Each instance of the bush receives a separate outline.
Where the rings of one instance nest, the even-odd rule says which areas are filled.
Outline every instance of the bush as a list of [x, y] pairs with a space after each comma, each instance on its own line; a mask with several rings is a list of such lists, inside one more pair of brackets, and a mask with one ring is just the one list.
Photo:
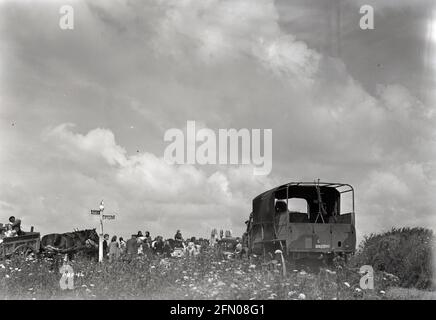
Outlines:
[[400, 280], [400, 286], [408, 288], [413, 287], [419, 289], [430, 289], [432, 286], [432, 251], [434, 247], [434, 236], [431, 230], [423, 228], [394, 228], [389, 231], [379, 234], [372, 234], [365, 236], [357, 251], [354, 261], [357, 265], [371, 265], [375, 271], [381, 271], [390, 273], [396, 275]]

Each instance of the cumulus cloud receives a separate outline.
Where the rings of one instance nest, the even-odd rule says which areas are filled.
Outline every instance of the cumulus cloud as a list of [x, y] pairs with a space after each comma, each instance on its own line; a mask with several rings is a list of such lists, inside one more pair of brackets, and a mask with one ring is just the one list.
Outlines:
[[[111, 188], [124, 193], [123, 200], [129, 203], [145, 203], [154, 210], [142, 215], [141, 220], [166, 220], [171, 217], [171, 224], [192, 232], [196, 230], [192, 223], [192, 219], [200, 219], [207, 224], [209, 220], [214, 220], [214, 212], [220, 216], [219, 220], [223, 221], [227, 218], [232, 223], [245, 219], [250, 210], [250, 201], [245, 200], [254, 194], [259, 193], [266, 187], [273, 186], [272, 181], [266, 177], [253, 176], [251, 166], [225, 168], [208, 174], [203, 170], [190, 165], [170, 165], [163, 158], [147, 152], [133, 155], [128, 155], [125, 150], [116, 143], [113, 133], [108, 129], [94, 129], [85, 134], [73, 133], [71, 124], [62, 124], [56, 127], [46, 130], [43, 136], [47, 143], [54, 143], [52, 147], [63, 151], [61, 157], [65, 160], [73, 157], [78, 161], [85, 158], [87, 164], [95, 158], [100, 158], [100, 168], [103, 167], [112, 174], [97, 183], [111, 183]], [[122, 216], [128, 209], [122, 202], [116, 205], [120, 210]], [[92, 177], [98, 176], [97, 169], [86, 173]], [[126, 215], [138, 214], [138, 208]]]
[[267, 69], [279, 75], [286, 75], [295, 80], [304, 81], [312, 78], [317, 70], [317, 66], [320, 55], [316, 52], [308, 48], [304, 42], [298, 41], [293, 36], [283, 33], [278, 24], [278, 14], [272, 1], [264, 0], [254, 2], [245, 0], [228, 1], [209, 0], [211, 1], [169, 1], [161, 2], [167, 9], [164, 17], [158, 25], [156, 34], [152, 41], [159, 54], [166, 55], [172, 55], [181, 60], [193, 55], [198, 57], [201, 62], [221, 64], [230, 61], [239, 61], [243, 59], [252, 59]]

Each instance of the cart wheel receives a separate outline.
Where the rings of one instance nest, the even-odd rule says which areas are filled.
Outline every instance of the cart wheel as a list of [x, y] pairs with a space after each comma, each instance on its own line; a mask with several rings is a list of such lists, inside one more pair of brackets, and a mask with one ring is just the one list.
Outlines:
[[21, 258], [26, 258], [32, 254], [33, 252], [33, 248], [26, 246], [20, 246], [16, 248], [14, 252], [14, 255]]

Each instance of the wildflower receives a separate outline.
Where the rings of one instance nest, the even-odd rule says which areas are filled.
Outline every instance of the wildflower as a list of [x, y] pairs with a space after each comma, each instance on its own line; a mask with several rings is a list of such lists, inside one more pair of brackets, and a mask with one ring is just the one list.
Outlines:
[[306, 275], [307, 273], [303, 270], [298, 274], [302, 275]]
[[306, 299], [306, 295], [304, 293], [300, 293], [298, 297], [299, 300], [305, 300]]
[[348, 287], [349, 288], [350, 288], [350, 284], [348, 282], [344, 282], [344, 285]]
[[355, 291], [359, 292], [363, 291], [359, 288], [355, 288]]
[[0, 264], [0, 268], [5, 269], [5, 266], [2, 264]]
[[383, 290], [380, 291], [381, 294], [385, 294], [385, 291]]

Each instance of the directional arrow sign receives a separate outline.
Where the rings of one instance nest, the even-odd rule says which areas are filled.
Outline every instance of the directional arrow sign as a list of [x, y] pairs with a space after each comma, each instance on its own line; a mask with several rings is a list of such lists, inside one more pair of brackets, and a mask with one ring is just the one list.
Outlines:
[[91, 210], [91, 215], [100, 215], [100, 210]]
[[103, 215], [102, 218], [107, 220], [111, 220], [115, 219], [115, 215]]

